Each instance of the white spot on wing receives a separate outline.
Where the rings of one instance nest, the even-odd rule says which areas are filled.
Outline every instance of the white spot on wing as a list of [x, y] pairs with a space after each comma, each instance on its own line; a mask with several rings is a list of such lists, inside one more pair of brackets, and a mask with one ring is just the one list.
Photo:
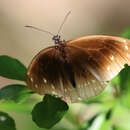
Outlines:
[[113, 61], [114, 60], [114, 56], [111, 56], [111, 60]]
[[52, 91], [53, 96], [54, 95], [56, 95], [58, 94], [54, 91]]
[[123, 40], [124, 44], [126, 41], [124, 38]]
[[108, 72], [110, 70], [110, 66], [108, 66], [107, 68]]
[[92, 83], [95, 83], [96, 81], [97, 80], [92, 80]]
[[35, 84], [35, 88], [38, 88], [38, 86], [39, 85]]
[[31, 82], [33, 82], [33, 78], [32, 77], [30, 78]]
[[52, 89], [55, 89], [54, 85], [52, 83], [51, 85]]
[[43, 79], [44, 83], [47, 83], [47, 81], [44, 77]]
[[128, 46], [126, 45], [125, 44], [125, 49], [128, 50]]
[[30, 72], [27, 72], [27, 75], [30, 75]]
[[67, 91], [66, 87], [65, 89], [64, 89], [66, 93]]
[[130, 54], [127, 53], [126, 55], [129, 59], [130, 55]]

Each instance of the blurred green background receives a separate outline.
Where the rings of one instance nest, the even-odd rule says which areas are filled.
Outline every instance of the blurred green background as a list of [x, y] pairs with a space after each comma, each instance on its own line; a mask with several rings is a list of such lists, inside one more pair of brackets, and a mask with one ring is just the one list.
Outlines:
[[[130, 31], [126, 29], [130, 27], [130, 7], [129, 9], [130, 1], [128, 0], [123, 1], [117, 0], [113, 1], [113, 0], [106, 1], [102, 0], [94, 0], [96, 1], [87, 0], [83, 1], [79, 0], [75, 1], [76, 0], [39, 0], [35, 1], [29, 0], [28, 1], [22, 0], [16, 1], [18, 0], [9, 1], [9, 0], [0, 1], [0, 55], [8, 55], [16, 58], [23, 62], [27, 67], [33, 57], [42, 49], [53, 44], [49, 35], [43, 33], [37, 32], [24, 28], [24, 25], [33, 25], [47, 30], [53, 32], [51, 33], [56, 33], [66, 13], [71, 10], [72, 12], [65, 24], [62, 30], [61, 35], [65, 40], [75, 39], [73, 38], [89, 35], [101, 34], [114, 35], [119, 35], [126, 30], [129, 33], [123, 33], [124, 38], [127, 34], [128, 39], [129, 37]], [[126, 66], [126, 71], [124, 71], [109, 84], [103, 93], [98, 96], [88, 100], [84, 101], [81, 103], [69, 104], [70, 109], [67, 114], [59, 123], [54, 126], [51, 130], [87, 130], [87, 128], [94, 130], [130, 130], [130, 94], [129, 67]], [[37, 95], [32, 95], [26, 102], [22, 104], [16, 104], [13, 102], [5, 102], [1, 101], [0, 106], [0, 110], [6, 112], [15, 119], [16, 123], [17, 130], [45, 130], [39, 128], [35, 125], [31, 119], [31, 111], [33, 107], [37, 102], [41, 100], [41, 97]], [[7, 79], [0, 77], [0, 87], [13, 83], [19, 83], [19, 81], [15, 81]], [[126, 79], [126, 74], [128, 75]], [[90, 120], [93, 118], [93, 121]], [[108, 111], [112, 110], [112, 112]], [[90, 121], [88, 124], [88, 120]]]

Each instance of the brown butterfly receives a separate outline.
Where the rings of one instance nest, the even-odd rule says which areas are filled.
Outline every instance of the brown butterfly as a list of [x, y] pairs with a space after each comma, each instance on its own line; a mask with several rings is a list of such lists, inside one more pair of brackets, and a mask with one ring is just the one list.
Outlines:
[[[105, 87], [106, 83], [105, 82], [110, 80], [114, 77], [124, 68], [124, 64], [130, 65], [130, 40], [124, 38], [111, 36], [101, 35], [88, 36], [79, 38], [69, 41], [65, 41], [61, 39], [59, 35], [54, 35], [48, 31], [53, 36], [52, 40], [54, 40], [55, 44], [54, 46], [51, 46], [40, 51], [33, 59], [31, 63], [28, 68], [26, 79], [27, 84], [30, 89], [42, 95], [47, 94], [54, 94], [68, 102], [76, 102], [82, 99], [89, 98], [97, 95], [103, 91]], [[30, 27], [41, 31], [45, 31], [32, 26], [25, 26]], [[65, 21], [69, 13], [68, 13], [63, 21]], [[63, 25], [63, 23], [60, 27], [60, 31]]]

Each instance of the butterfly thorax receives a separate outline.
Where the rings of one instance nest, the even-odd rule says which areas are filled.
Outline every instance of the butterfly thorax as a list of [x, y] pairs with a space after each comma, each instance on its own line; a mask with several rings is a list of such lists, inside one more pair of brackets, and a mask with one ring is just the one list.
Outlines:
[[65, 49], [65, 40], [62, 40], [60, 36], [61, 35], [55, 35], [55, 37], [54, 35], [52, 39], [55, 43], [55, 49], [60, 52], [60, 53], [64, 60], [66, 59], [66, 53], [64, 47]]
[[69, 80], [74, 88], [76, 87], [75, 77], [74, 76], [74, 72], [72, 70], [72, 66], [69, 62], [67, 56], [66, 50], [65, 47], [66, 47], [65, 40], [61, 40], [61, 37], [59, 35], [53, 36], [52, 40], [54, 40], [55, 44], [55, 48], [58, 52], [59, 50], [59, 53], [61, 57], [64, 69], [65, 69], [67, 76], [68, 74]]

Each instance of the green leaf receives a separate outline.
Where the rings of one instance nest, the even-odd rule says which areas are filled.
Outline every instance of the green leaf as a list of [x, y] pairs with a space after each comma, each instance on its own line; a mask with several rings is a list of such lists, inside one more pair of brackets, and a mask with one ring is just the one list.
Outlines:
[[126, 92], [121, 96], [120, 100], [122, 105], [130, 109], [130, 92]]
[[104, 120], [101, 125], [100, 130], [111, 130], [112, 128], [111, 129], [111, 124], [110, 120]]
[[0, 112], [0, 130], [16, 130], [15, 123], [13, 119], [6, 113], [4, 112]]
[[122, 37], [130, 39], [130, 28], [128, 28], [128, 29], [124, 31], [121, 35]]
[[4, 56], [0, 56], [0, 76], [5, 77], [11, 79], [19, 80], [21, 81], [25, 81], [26, 68], [21, 62], [16, 59], [12, 58], [8, 56], [2, 55]]
[[66, 103], [59, 98], [57, 98], [53, 96], [49, 95], [45, 95], [44, 100], [41, 102], [35, 105], [35, 106], [32, 111], [32, 118], [33, 120], [39, 127], [44, 128], [50, 128], [56, 124], [56, 123], [60, 121], [67, 111], [68, 110], [68, 106], [67, 103]]
[[18, 103], [19, 102], [23, 102], [24, 101], [30, 96], [31, 92], [27, 87], [28, 86], [17, 84], [11, 84], [13, 85], [9, 85], [0, 89], [0, 99], [11, 100], [12, 100]]
[[126, 65], [125, 64], [125, 68], [120, 72], [120, 83], [121, 91], [124, 91], [122, 92], [130, 90], [130, 86], [129, 88], [130, 84], [130, 66]]

